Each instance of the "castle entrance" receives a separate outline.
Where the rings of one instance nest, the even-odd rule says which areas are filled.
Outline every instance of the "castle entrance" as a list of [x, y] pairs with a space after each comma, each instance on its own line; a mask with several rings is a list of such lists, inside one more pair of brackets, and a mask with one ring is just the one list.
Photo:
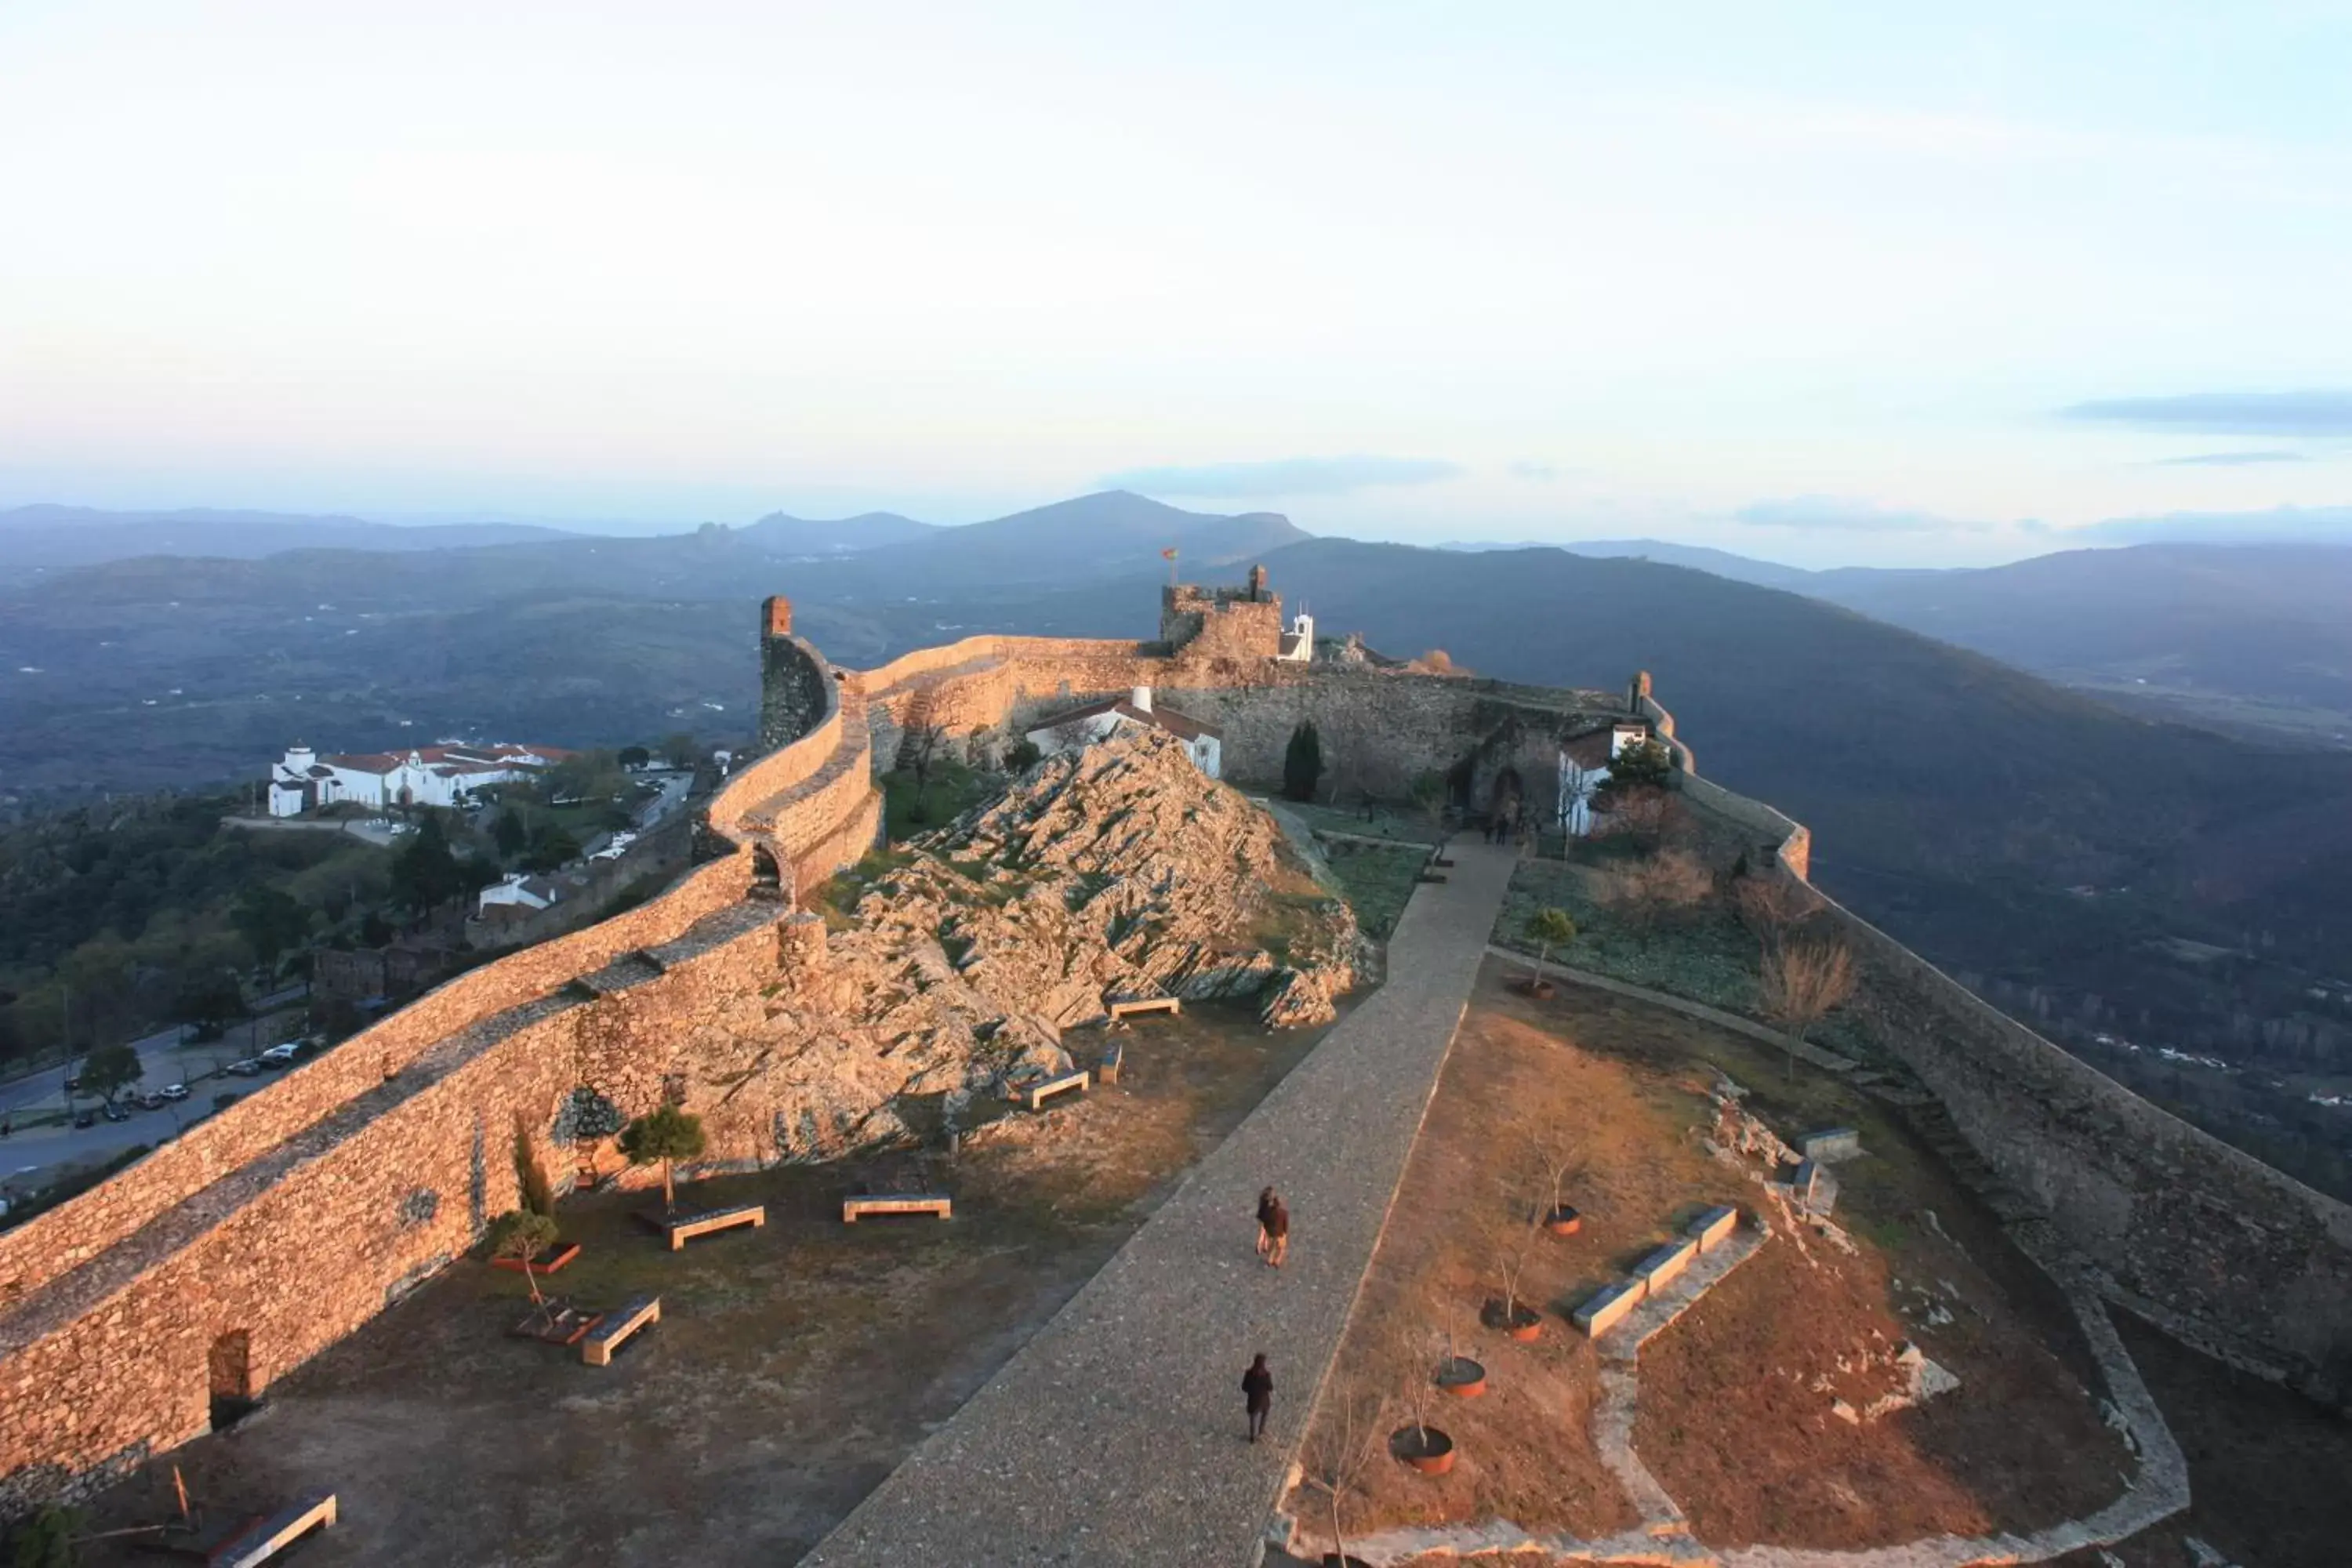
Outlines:
[[211, 1430], [222, 1431], [252, 1412], [259, 1403], [255, 1394], [252, 1377], [249, 1331], [236, 1330], [220, 1335], [213, 1343], [208, 1357], [208, 1374]]
[[1492, 787], [1489, 808], [1492, 820], [1509, 821], [1516, 816], [1526, 795], [1520, 774], [1515, 768], [1506, 767], [1497, 773]]
[[772, 851], [764, 844], [755, 844], [752, 849], [752, 868], [750, 895], [755, 899], [782, 900], [783, 893], [780, 864]]

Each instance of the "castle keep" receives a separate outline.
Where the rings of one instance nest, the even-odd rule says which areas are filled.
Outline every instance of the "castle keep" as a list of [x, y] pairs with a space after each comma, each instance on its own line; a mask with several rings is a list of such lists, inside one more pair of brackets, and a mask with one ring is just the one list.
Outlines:
[[[658, 898], [607, 921], [476, 969], [207, 1120], [98, 1187], [0, 1237], [0, 1518], [83, 1491], [207, 1430], [215, 1410], [253, 1397], [476, 1245], [487, 1218], [519, 1204], [508, 1146], [520, 1125], [558, 1171], [558, 1110], [576, 1085], [593, 1085], [634, 1116], [679, 1090], [708, 1121], [711, 1166], [736, 1168], [840, 1153], [843, 1130], [791, 1123], [771, 1104], [708, 1095], [690, 1072], [699, 1039], [768, 988], [820, 978], [827, 960], [824, 922], [797, 911], [810, 890], [872, 848], [883, 825], [876, 775], [894, 763], [909, 725], [938, 726], [975, 754], [989, 754], [1045, 713], [1146, 686], [1223, 732], [1224, 775], [1244, 784], [1277, 783], [1289, 733], [1311, 719], [1340, 789], [1397, 798], [1425, 770], [1444, 772], [1463, 802], [1552, 798], [1563, 743], [1637, 716], [1675, 748], [1685, 798], [1776, 847], [1783, 874], [1804, 876], [1809, 839], [1799, 824], [1705, 780], [1645, 680], [1603, 694], [1419, 673], [1372, 660], [1283, 658], [1281, 605], [1260, 569], [1242, 590], [1166, 589], [1158, 638], [1145, 643], [986, 636], [916, 652], [868, 672], [837, 670], [793, 630], [789, 601], [767, 600], [761, 623], [762, 756], [739, 771], [708, 810], [708, 858]], [[2352, 1349], [2352, 1212], [2168, 1116], [1980, 1003], [1883, 934], [1844, 916], [1890, 1004], [1884, 1034], [2001, 1177], [2021, 1192], [2105, 1293], [2235, 1359], [2340, 1403]]]

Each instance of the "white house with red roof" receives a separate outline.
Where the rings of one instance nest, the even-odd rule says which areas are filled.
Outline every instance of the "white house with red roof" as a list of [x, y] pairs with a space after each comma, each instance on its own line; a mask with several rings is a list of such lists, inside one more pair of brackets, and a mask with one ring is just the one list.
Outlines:
[[1026, 732], [1026, 737], [1044, 755], [1077, 748], [1106, 739], [1126, 728], [1155, 728], [1183, 742], [1195, 764], [1211, 779], [1221, 778], [1222, 735], [1218, 730], [1181, 713], [1155, 704], [1151, 688], [1139, 685], [1126, 697], [1098, 701], [1055, 715]]
[[541, 770], [573, 754], [566, 750], [501, 743], [483, 745], [451, 742], [393, 752], [320, 755], [298, 742], [272, 768], [268, 795], [268, 815], [281, 818], [346, 801], [372, 807], [418, 805], [451, 807], [466, 804], [476, 792], [491, 785], [530, 779]]

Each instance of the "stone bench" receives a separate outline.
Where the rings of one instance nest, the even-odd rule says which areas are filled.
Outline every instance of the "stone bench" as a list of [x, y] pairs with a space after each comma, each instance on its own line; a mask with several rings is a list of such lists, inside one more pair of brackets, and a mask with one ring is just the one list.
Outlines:
[[746, 1205], [732, 1207], [692, 1212], [677, 1215], [666, 1215], [650, 1212], [640, 1212], [639, 1219], [667, 1237], [672, 1251], [682, 1250], [688, 1239], [742, 1226], [763, 1227], [765, 1221], [764, 1205]]
[[1590, 1337], [1597, 1337], [1620, 1321], [1645, 1299], [1647, 1289], [1639, 1279], [1620, 1281], [1603, 1288], [1571, 1313], [1571, 1323]]
[[289, 1507], [257, 1522], [205, 1554], [207, 1568], [256, 1568], [316, 1530], [332, 1527], [338, 1520], [337, 1497], [332, 1491], [309, 1495]]
[[1685, 1235], [1703, 1255], [1730, 1237], [1738, 1226], [1739, 1210], [1729, 1206], [1711, 1207], [1700, 1215], [1686, 1227]]
[[1826, 1163], [1859, 1156], [1862, 1152], [1859, 1131], [1849, 1128], [1832, 1128], [1802, 1136], [1799, 1144], [1800, 1152], [1808, 1160]]
[[588, 1365], [609, 1366], [616, 1350], [638, 1331], [660, 1321], [660, 1299], [656, 1296], [636, 1299], [607, 1315], [581, 1341], [582, 1359]]
[[1081, 1069], [1067, 1074], [1038, 1080], [1026, 1085], [1021, 1092], [1024, 1103], [1032, 1111], [1041, 1110], [1046, 1100], [1063, 1093], [1074, 1090], [1082, 1091], [1088, 1088], [1091, 1079], [1087, 1071]]
[[1649, 1293], [1654, 1293], [1685, 1269], [1697, 1256], [1698, 1245], [1695, 1240], [1684, 1239], [1659, 1248], [1638, 1264], [1632, 1272]]
[[1181, 998], [1172, 996], [1113, 1001], [1108, 1005], [1108, 1015], [1113, 1022], [1135, 1016], [1156, 1013], [1180, 1015], [1181, 1010]]
[[1123, 1042], [1112, 1042], [1102, 1053], [1097, 1068], [1097, 1081], [1104, 1085], [1118, 1084], [1123, 1061]]
[[908, 1215], [929, 1214], [942, 1219], [951, 1218], [952, 1200], [950, 1195], [935, 1194], [859, 1194], [844, 1198], [842, 1216], [844, 1224], [854, 1224], [862, 1216], [876, 1215]]

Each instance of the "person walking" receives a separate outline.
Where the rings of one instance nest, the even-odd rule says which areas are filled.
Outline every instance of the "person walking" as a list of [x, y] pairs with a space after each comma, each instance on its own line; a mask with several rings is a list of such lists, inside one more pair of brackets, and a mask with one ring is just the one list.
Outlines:
[[1258, 1352], [1242, 1380], [1248, 1421], [1248, 1441], [1255, 1444], [1262, 1434], [1270, 1412], [1274, 1383], [1265, 1352]]
[[1286, 1207], [1277, 1196], [1273, 1196], [1263, 1223], [1267, 1240], [1266, 1262], [1278, 1269], [1283, 1264], [1286, 1256], [1290, 1217]]
[[1268, 1256], [1272, 1244], [1272, 1217], [1279, 1205], [1274, 1187], [1268, 1186], [1262, 1190], [1256, 1207], [1258, 1228], [1256, 1250], [1262, 1259]]

